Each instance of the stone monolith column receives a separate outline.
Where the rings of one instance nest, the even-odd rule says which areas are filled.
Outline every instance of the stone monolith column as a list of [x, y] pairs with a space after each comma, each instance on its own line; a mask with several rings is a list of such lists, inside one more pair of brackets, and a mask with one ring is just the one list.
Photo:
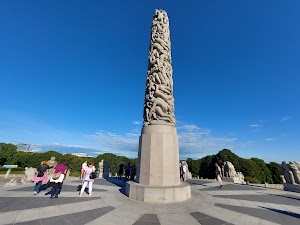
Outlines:
[[179, 155], [179, 151], [177, 131], [175, 127], [176, 122], [174, 112], [174, 106], [171, 50], [169, 20], [166, 11], [162, 10], [156, 10], [153, 18], [151, 34], [146, 85], [144, 109], [144, 123], [139, 142], [139, 161], [137, 171], [137, 182], [127, 182], [126, 192], [129, 198], [146, 202], [165, 203], [183, 201], [191, 197], [191, 190], [189, 184], [180, 182]]

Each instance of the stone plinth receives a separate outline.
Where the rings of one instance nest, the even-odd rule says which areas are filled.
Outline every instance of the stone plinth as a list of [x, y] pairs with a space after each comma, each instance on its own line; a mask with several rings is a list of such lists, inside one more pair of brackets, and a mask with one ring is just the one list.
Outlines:
[[140, 138], [139, 161], [139, 166], [137, 172], [137, 182], [141, 184], [147, 185], [160, 186], [175, 186], [180, 184], [179, 157], [178, 138], [176, 128], [172, 126], [164, 125], [151, 125], [149, 126], [144, 126], [142, 130], [142, 134]]
[[284, 190], [288, 191], [299, 192], [300, 194], [300, 185], [296, 184], [294, 184], [284, 183]]
[[126, 193], [129, 198], [145, 202], [154, 203], [166, 203], [184, 201], [191, 197], [191, 189], [189, 184], [180, 182], [179, 157], [178, 138], [176, 128], [172, 126], [164, 125], [150, 125], [143, 127], [139, 145], [139, 166], [137, 172], [137, 183], [133, 182], [128, 182], [126, 188]]
[[126, 194], [129, 198], [140, 201], [148, 203], [168, 203], [185, 201], [191, 197], [191, 188], [189, 184], [184, 182], [179, 185], [175, 186], [153, 186], [140, 184], [130, 181], [126, 183]]

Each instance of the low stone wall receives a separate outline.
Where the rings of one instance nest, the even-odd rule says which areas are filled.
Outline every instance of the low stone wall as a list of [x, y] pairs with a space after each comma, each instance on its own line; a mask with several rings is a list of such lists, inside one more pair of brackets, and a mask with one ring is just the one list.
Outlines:
[[272, 189], [283, 190], [284, 188], [283, 184], [248, 184], [250, 185], [260, 187], [270, 188]]

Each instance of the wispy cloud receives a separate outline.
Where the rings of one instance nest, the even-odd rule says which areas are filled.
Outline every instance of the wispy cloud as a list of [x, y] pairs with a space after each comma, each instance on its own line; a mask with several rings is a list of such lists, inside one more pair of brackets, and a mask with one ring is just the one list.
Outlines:
[[268, 141], [274, 141], [278, 139], [271, 138], [267, 138], [263, 140]]
[[120, 154], [133, 156], [137, 157], [138, 147], [138, 140], [139, 134], [134, 132], [123, 134], [119, 134], [112, 132], [101, 130], [92, 135], [90, 135], [90, 138], [101, 146], [105, 147], [107, 150], [113, 152], [111, 153]]
[[261, 127], [263, 126], [259, 124], [251, 124], [250, 127], [256, 128]]
[[[138, 147], [139, 137], [142, 129], [138, 126], [143, 123], [139, 121], [133, 121], [132, 124], [133, 129], [129, 129], [122, 133], [109, 130], [101, 130], [94, 132], [81, 133], [68, 131], [63, 129], [58, 129], [52, 124], [50, 124], [22, 114], [17, 115], [11, 116], [10, 120], [0, 120], [0, 124], [5, 128], [5, 133], [1, 137], [0, 141], [11, 142], [10, 140], [16, 140], [15, 145], [24, 141], [27, 143], [32, 143], [30, 150], [38, 152], [53, 150], [63, 153], [74, 153], [83, 152], [96, 155], [108, 152], [118, 155], [124, 155], [128, 157], [137, 157], [138, 153]], [[231, 135], [231, 138], [216, 136], [211, 129], [200, 127], [194, 124], [186, 123], [182, 120], [177, 123], [177, 127], [181, 157], [185, 158], [190, 157], [197, 158], [208, 153], [215, 153], [223, 148], [227, 148], [231, 149], [238, 146], [236, 137]], [[16, 131], [15, 126], [16, 122], [20, 128]], [[17, 122], [15, 118], [18, 118]]]
[[89, 147], [85, 146], [77, 145], [71, 145], [73, 144], [68, 145], [56, 143], [52, 143], [54, 144], [37, 144], [28, 149], [34, 152], [43, 152], [51, 150], [57, 151], [61, 153], [75, 153], [84, 152], [89, 154], [95, 152], [99, 152], [99, 154], [105, 153], [102, 151], [100, 151], [96, 148]]
[[[205, 128], [201, 128], [196, 125], [192, 124], [184, 124], [177, 127], [178, 131], [179, 143], [181, 157], [196, 157], [202, 153], [212, 152], [216, 152], [221, 149], [226, 148], [233, 148], [236, 144], [237, 138], [230, 138], [216, 137], [212, 135], [212, 130]], [[136, 129], [131, 132], [123, 134], [106, 131], [102, 130], [90, 136], [90, 137], [100, 145], [105, 147], [107, 150], [116, 152], [119, 154], [133, 155], [131, 156], [136, 157], [138, 152], [138, 144], [140, 133], [140, 129]]]
[[179, 144], [180, 148], [181, 157], [196, 157], [202, 153], [216, 152], [224, 148], [233, 148], [236, 144], [237, 138], [229, 138], [219, 137], [213, 136], [212, 131], [206, 128], [201, 128], [195, 125], [185, 124], [187, 125], [182, 125], [178, 127]]
[[141, 125], [143, 123], [140, 121], [133, 121], [132, 124], [137, 125]]
[[285, 117], [280, 120], [282, 122], [292, 119], [292, 117]]

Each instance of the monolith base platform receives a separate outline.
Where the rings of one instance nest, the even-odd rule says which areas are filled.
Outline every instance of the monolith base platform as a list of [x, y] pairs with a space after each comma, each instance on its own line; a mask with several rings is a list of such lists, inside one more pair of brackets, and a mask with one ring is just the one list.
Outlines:
[[150, 125], [143, 127], [139, 143], [139, 164], [137, 170], [137, 183], [133, 182], [128, 182], [126, 188], [126, 193], [129, 198], [145, 202], [158, 203], [166, 203], [183, 201], [189, 199], [191, 196], [191, 189], [189, 184], [180, 182], [179, 152], [177, 131], [175, 127], [167, 125]]
[[185, 201], [191, 197], [191, 188], [189, 184], [184, 182], [179, 185], [171, 187], [153, 186], [140, 184], [131, 181], [126, 183], [126, 194], [129, 198], [140, 201], [148, 203], [168, 203]]

